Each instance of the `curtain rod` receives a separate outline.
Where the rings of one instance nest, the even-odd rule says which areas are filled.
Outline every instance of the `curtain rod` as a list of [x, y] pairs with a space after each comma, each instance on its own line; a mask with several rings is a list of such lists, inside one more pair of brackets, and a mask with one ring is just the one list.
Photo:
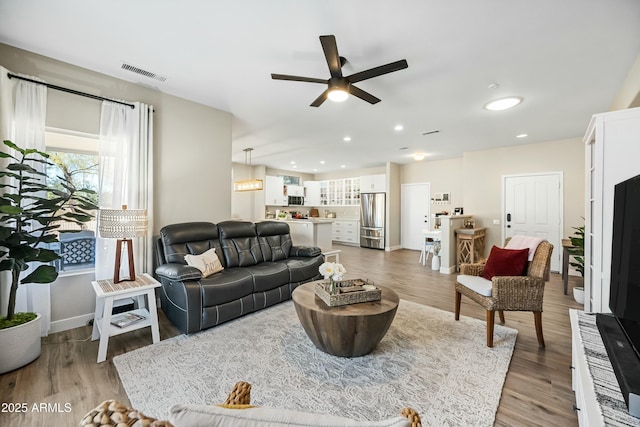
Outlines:
[[31, 79], [19, 76], [14, 74], [8, 73], [8, 78], [15, 78], [33, 83], [40, 84], [52, 89], [73, 94], [90, 98], [102, 101], [108, 101], [113, 102], [119, 104], [128, 106], [135, 109], [135, 105], [111, 99], [95, 95], [90, 94], [67, 88]]

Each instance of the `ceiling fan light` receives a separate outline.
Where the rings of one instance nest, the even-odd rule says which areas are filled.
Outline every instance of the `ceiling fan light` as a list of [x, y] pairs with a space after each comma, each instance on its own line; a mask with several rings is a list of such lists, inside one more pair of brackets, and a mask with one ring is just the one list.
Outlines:
[[348, 97], [349, 96], [348, 92], [347, 92], [342, 89], [337, 88], [330, 90], [327, 95], [327, 97], [331, 100], [335, 102], [341, 102], [345, 101]]

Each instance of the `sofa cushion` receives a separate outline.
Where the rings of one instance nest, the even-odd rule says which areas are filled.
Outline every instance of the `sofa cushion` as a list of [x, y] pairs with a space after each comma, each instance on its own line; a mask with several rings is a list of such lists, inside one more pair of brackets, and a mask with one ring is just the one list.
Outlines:
[[521, 276], [525, 274], [528, 260], [529, 249], [506, 249], [500, 248], [494, 245], [484, 267], [482, 275], [485, 279], [490, 280], [494, 276]]
[[481, 276], [465, 275], [459, 275], [457, 278], [457, 282], [479, 294], [488, 297], [492, 296], [492, 282], [488, 280]]
[[264, 221], [256, 224], [256, 229], [260, 245], [265, 261], [279, 261], [287, 258], [293, 244], [292, 244], [289, 225], [285, 222], [275, 221]]
[[202, 296], [202, 307], [209, 307], [222, 304], [234, 300], [236, 300], [253, 293], [253, 277], [250, 272], [242, 268], [227, 268], [220, 272], [207, 278], [201, 279], [200, 281]]
[[307, 427], [348, 427], [352, 426], [371, 427], [411, 427], [411, 423], [408, 419], [399, 416], [379, 421], [359, 421], [334, 415], [318, 414], [284, 409], [259, 407], [243, 409], [230, 409], [218, 406], [194, 405], [176, 405], [171, 408], [169, 420], [177, 426], [186, 427]]
[[255, 224], [245, 221], [226, 221], [218, 224], [218, 228], [223, 255], [225, 262], [225, 267], [245, 267], [255, 265], [264, 261], [258, 240]]
[[215, 224], [207, 222], [189, 222], [170, 225], [163, 227], [160, 231], [160, 237], [159, 241], [161, 245], [166, 263], [173, 263], [186, 264], [184, 256], [188, 254], [196, 255], [201, 254], [212, 248], [218, 249], [218, 254], [221, 254], [218, 230]]
[[320, 276], [319, 271], [319, 267], [324, 262], [324, 258], [321, 254], [314, 257], [291, 257], [284, 261], [288, 268], [290, 273], [290, 277], [289, 279], [290, 283], [298, 283], [307, 281]]
[[253, 292], [261, 292], [277, 288], [278, 287], [289, 283], [290, 275], [287, 265], [281, 262], [264, 262], [244, 269], [251, 274], [253, 281]]
[[216, 253], [215, 248], [212, 248], [203, 253], [199, 255], [194, 255], [188, 254], [184, 256], [185, 260], [189, 266], [195, 267], [202, 272], [202, 277], [205, 278], [211, 275], [221, 271], [224, 269]]

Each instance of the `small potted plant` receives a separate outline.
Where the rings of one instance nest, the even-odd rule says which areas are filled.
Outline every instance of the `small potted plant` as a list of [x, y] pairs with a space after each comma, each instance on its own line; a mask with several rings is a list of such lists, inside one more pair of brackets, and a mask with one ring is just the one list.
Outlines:
[[40, 317], [36, 313], [15, 313], [17, 291], [19, 283], [52, 283], [59, 274], [51, 263], [61, 256], [45, 246], [59, 241], [56, 231], [62, 222], [81, 224], [91, 220], [97, 207], [87, 196], [96, 192], [86, 189], [77, 189], [68, 176], [60, 175], [56, 184], [47, 183], [45, 174], [31, 165], [42, 164], [48, 167], [56, 167], [49, 159], [49, 154], [33, 149], [24, 149], [9, 141], [4, 141], [5, 150], [0, 152], [0, 158], [8, 160], [8, 164], [0, 173], [2, 193], [0, 197], [0, 274], [10, 273], [10, 286], [6, 317], [0, 319], [0, 373], [16, 369], [37, 358], [40, 353]]

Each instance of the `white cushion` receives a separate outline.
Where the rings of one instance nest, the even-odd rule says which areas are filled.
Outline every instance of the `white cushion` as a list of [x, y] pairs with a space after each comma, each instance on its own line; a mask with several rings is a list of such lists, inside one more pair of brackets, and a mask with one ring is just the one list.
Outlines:
[[492, 282], [480, 276], [466, 275], [459, 275], [457, 278], [457, 282], [472, 290], [481, 295], [490, 297], [492, 294]]
[[215, 248], [212, 248], [203, 253], [199, 255], [185, 255], [185, 260], [188, 265], [198, 268], [202, 273], [202, 277], [207, 277], [224, 269], [218, 257], [215, 252]]
[[172, 407], [170, 411], [169, 421], [177, 426], [184, 427], [282, 427], [286, 426], [295, 427], [350, 427], [354, 426], [363, 427], [411, 427], [410, 421], [406, 418], [399, 416], [380, 421], [359, 421], [332, 415], [323, 415], [277, 408], [259, 407], [244, 409], [232, 409], [211, 405], [188, 405], [180, 404]]

